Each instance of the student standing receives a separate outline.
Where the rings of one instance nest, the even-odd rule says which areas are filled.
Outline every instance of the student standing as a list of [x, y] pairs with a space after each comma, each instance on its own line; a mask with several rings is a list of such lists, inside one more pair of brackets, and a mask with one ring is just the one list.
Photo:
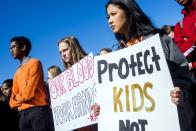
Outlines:
[[48, 80], [51, 80], [63, 72], [61, 70], [59, 67], [55, 65], [51, 66], [48, 68]]
[[[109, 0], [106, 5], [106, 9], [108, 21], [108, 23], [117, 40], [119, 44], [119, 49], [125, 48], [133, 46], [155, 34], [159, 33], [163, 49], [166, 59], [171, 75], [174, 86], [174, 89], [170, 92], [171, 97], [171, 101], [177, 105], [181, 131], [189, 131], [190, 127], [192, 115], [192, 109], [189, 104], [187, 99], [188, 95], [188, 89], [193, 83], [188, 70], [187, 66], [187, 62], [185, 58], [173, 42], [174, 41], [165, 34], [163, 34], [157, 29], [153, 26], [150, 20], [144, 13], [135, 1], [136, 0]], [[95, 114], [99, 114], [100, 110], [100, 106], [96, 104], [91, 108], [95, 111]]]
[[13, 85], [11, 97], [9, 103], [10, 103], [10, 107], [15, 109], [18, 110], [19, 114], [20, 114], [19, 125], [21, 131], [53, 131], [51, 120], [48, 115], [49, 111], [49, 107], [48, 105], [46, 91], [44, 82], [42, 65], [40, 61], [38, 59], [32, 58], [29, 55], [31, 48], [31, 43], [29, 39], [23, 36], [16, 36], [11, 39], [10, 51], [14, 59], [18, 59], [20, 61], [20, 65], [17, 70], [14, 76], [13, 83]]
[[[182, 20], [175, 25], [174, 32], [174, 40], [176, 44], [180, 49], [188, 61], [189, 69], [196, 81], [196, 0], [176, 0], [177, 3], [184, 7], [184, 8], [181, 12], [184, 16]], [[193, 108], [194, 112], [195, 115], [194, 115], [192, 123], [192, 130], [195, 131], [196, 131], [196, 90], [196, 86], [195, 86], [190, 89], [191, 94], [191, 104]]]
[[[65, 70], [67, 69], [79, 61], [87, 55], [87, 54], [81, 46], [77, 38], [73, 36], [63, 37], [58, 43], [58, 46], [62, 61]], [[78, 129], [74, 130], [77, 131], [97, 131], [97, 125], [95, 124], [96, 125], [92, 125]]]
[[[9, 131], [19, 131], [19, 121], [18, 114], [15, 110], [10, 108], [9, 104], [10, 94], [11, 96], [11, 91], [13, 83], [13, 80], [11, 79], [7, 79], [3, 81], [1, 90], [2, 92], [3, 97], [4, 95], [4, 99], [2, 100], [0, 100], [0, 123], [1, 127], [0, 127], [1, 129], [5, 129]], [[6, 125], [10, 124], [9, 125], [9, 126]]]

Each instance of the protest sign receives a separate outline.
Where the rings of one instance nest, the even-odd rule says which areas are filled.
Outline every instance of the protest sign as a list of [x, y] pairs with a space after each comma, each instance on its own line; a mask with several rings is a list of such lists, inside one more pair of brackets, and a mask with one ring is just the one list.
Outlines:
[[96, 81], [98, 101], [101, 107], [98, 123], [98, 127], [99, 131], [180, 131], [176, 105], [171, 102], [170, 91], [174, 88], [169, 71], [162, 48], [162, 47], [159, 35], [155, 35], [133, 46], [114, 52], [104, 55], [96, 57], [95, 58]]
[[55, 131], [65, 131], [74, 129], [82, 127], [96, 123], [97, 119], [94, 115], [95, 114], [91, 111], [91, 107], [94, 102], [96, 97], [96, 93], [94, 77], [94, 62], [92, 53], [82, 59], [78, 62], [53, 79], [49, 81], [50, 97], [54, 123], [55, 127]]

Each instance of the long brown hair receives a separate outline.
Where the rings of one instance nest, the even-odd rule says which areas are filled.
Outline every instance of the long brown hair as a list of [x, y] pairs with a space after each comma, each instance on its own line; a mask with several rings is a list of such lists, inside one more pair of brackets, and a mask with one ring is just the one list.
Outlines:
[[[87, 54], [81, 46], [77, 38], [73, 36], [68, 36], [63, 38], [59, 41], [58, 42], [58, 47], [60, 43], [63, 42], [68, 44], [71, 50], [71, 56], [73, 63], [74, 64], [78, 62], [80, 60], [87, 55]], [[73, 65], [70, 65], [70, 64], [66, 62], [62, 59], [63, 64], [65, 69], [69, 69], [68, 68]]]

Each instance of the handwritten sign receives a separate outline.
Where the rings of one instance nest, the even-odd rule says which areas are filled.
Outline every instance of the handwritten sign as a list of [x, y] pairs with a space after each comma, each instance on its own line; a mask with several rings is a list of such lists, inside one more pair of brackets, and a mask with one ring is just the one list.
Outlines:
[[96, 118], [91, 110], [91, 106], [95, 101], [96, 95], [96, 91], [94, 77], [94, 62], [92, 53], [91, 53], [58, 76], [50, 81], [49, 82], [50, 96], [54, 122], [55, 127], [55, 131], [61, 131], [70, 130], [82, 127], [93, 124], [97, 122], [97, 118]]
[[179, 127], [179, 123], [176, 106], [171, 101], [170, 92], [174, 87], [172, 83], [171, 78], [169, 71], [162, 48], [160, 40], [159, 35], [155, 35], [148, 39], [131, 47], [111, 53], [101, 56], [95, 57], [95, 61], [97, 94], [99, 102], [98, 102], [101, 106], [101, 110], [99, 118], [98, 127], [99, 131], [180, 131]]

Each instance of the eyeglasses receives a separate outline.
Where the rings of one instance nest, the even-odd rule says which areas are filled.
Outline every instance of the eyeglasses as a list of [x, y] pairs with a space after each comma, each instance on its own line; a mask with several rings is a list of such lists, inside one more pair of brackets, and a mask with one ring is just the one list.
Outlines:
[[20, 45], [14, 45], [10, 47], [10, 50], [12, 50], [20, 47], [18, 46]]

